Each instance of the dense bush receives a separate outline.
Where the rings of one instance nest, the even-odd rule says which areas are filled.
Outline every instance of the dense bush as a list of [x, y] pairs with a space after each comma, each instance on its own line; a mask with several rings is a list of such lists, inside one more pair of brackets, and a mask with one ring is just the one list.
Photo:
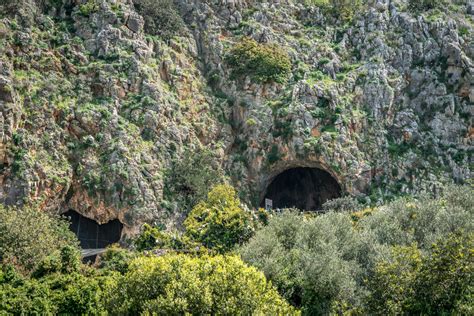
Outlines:
[[2, 0], [0, 3], [0, 18], [3, 14], [18, 17], [20, 22], [30, 25], [34, 23], [34, 19], [41, 13], [50, 11], [52, 9], [59, 9], [62, 4], [62, 0], [24, 0], [20, 1], [16, 0]]
[[222, 252], [232, 249], [235, 245], [248, 239], [253, 230], [252, 219], [249, 212], [242, 209], [240, 201], [237, 196], [236, 192], [230, 185], [217, 185], [209, 193], [207, 199], [196, 205], [190, 213], [184, 223], [186, 233], [191, 239], [202, 243], [205, 247]]
[[354, 15], [357, 11], [361, 9], [363, 2], [362, 0], [303, 0], [303, 2], [309, 5], [314, 5], [326, 10], [326, 11], [331, 13], [341, 18], [346, 21], [351, 20]]
[[440, 197], [434, 199], [428, 195], [421, 195], [415, 198], [401, 198], [387, 205], [380, 207], [378, 211], [367, 217], [361, 220], [359, 224], [363, 230], [368, 231], [374, 236], [379, 244], [391, 246], [408, 246], [416, 242], [418, 247], [425, 250], [429, 250], [432, 244], [436, 242], [441, 238], [459, 229], [463, 229], [467, 232], [474, 231], [474, 198], [473, 189], [468, 186], [449, 186], [445, 188]]
[[109, 301], [109, 311], [113, 314], [125, 314], [136, 315], [142, 313], [155, 313], [165, 315], [171, 314], [175, 315], [179, 314], [238, 315], [263, 314], [270, 315], [285, 315], [298, 314], [278, 294], [276, 290], [266, 280], [263, 274], [254, 268], [246, 266], [239, 258], [233, 256], [199, 257], [194, 257], [183, 255], [166, 255], [161, 257], [140, 257], [131, 262], [129, 270]]
[[210, 188], [223, 181], [223, 172], [220, 166], [215, 164], [215, 158], [210, 150], [203, 149], [194, 151], [190, 150], [185, 151], [180, 159], [175, 160], [172, 166], [166, 175], [164, 192], [167, 199], [174, 200], [187, 211], [197, 204], [201, 200], [205, 199]]
[[[390, 257], [392, 247], [406, 248], [416, 244], [415, 253], [433, 254], [430, 258], [440, 257], [431, 245], [461, 229], [468, 234], [474, 233], [474, 197], [471, 187], [447, 187], [439, 198], [421, 196], [416, 199], [410, 198], [402, 198], [369, 213], [355, 222], [350, 213], [329, 213], [314, 217], [307, 217], [292, 213], [287, 213], [271, 218], [268, 225], [257, 233], [240, 251], [244, 260], [262, 270], [265, 274], [277, 287], [282, 295], [308, 314], [326, 314], [332, 312], [360, 312], [366, 309], [367, 296], [376, 288], [376, 284], [367, 284], [378, 272], [381, 260]], [[439, 260], [423, 262], [425, 280], [420, 275], [416, 277], [420, 285], [417, 291], [398, 285], [404, 283], [404, 278], [410, 279], [412, 264], [406, 262], [404, 258], [410, 258], [410, 254], [400, 253], [402, 259], [391, 268], [394, 274], [402, 276], [393, 285], [393, 293], [387, 295], [396, 297], [402, 295], [415, 296], [419, 308], [414, 314], [431, 311], [433, 306], [426, 305], [430, 299], [416, 296], [423, 293], [422, 287], [430, 288], [433, 302], [439, 297], [439, 306], [450, 312], [456, 308], [446, 303], [451, 299], [460, 301], [459, 305], [466, 311], [468, 305], [463, 302], [466, 289], [465, 280], [467, 271], [472, 268], [472, 258], [465, 253], [468, 248], [465, 241], [459, 251], [455, 250], [457, 246], [453, 243], [443, 248], [445, 253], [451, 247], [453, 252]], [[408, 310], [405, 305], [391, 307], [390, 302], [380, 308], [388, 314], [404, 313], [415, 309]], [[392, 289], [384, 284], [385, 280], [381, 277], [375, 280], [382, 294]], [[378, 295], [372, 305], [385, 304], [383, 295]], [[447, 292], [442, 291], [446, 284], [456, 293], [451, 298]], [[465, 266], [471, 266], [468, 270], [461, 272]], [[432, 277], [428, 271], [437, 275]], [[389, 275], [388, 280], [394, 279]], [[459, 258], [455, 259], [457, 253]]]
[[26, 206], [21, 208], [9, 207], [0, 206], [0, 262], [13, 264], [19, 269], [25, 272], [31, 271], [48, 256], [60, 252], [62, 248], [69, 246], [77, 249], [78, 242], [74, 234], [70, 231], [68, 222], [57, 217], [53, 216], [41, 211], [35, 207]]
[[416, 11], [423, 11], [435, 8], [445, 4], [445, 1], [441, 0], [409, 0], [408, 3], [410, 9]]
[[232, 48], [226, 58], [227, 62], [232, 69], [232, 76], [236, 78], [249, 76], [252, 81], [260, 83], [272, 82], [284, 83], [288, 78], [291, 72], [291, 62], [287, 53], [277, 44], [261, 44], [250, 38], [245, 37], [237, 43]]
[[378, 263], [376, 267], [374, 276], [370, 280], [369, 285], [371, 292], [367, 306], [367, 311], [372, 314], [386, 315], [405, 314], [419, 315], [424, 314], [453, 314], [465, 315], [472, 314], [474, 310], [472, 299], [474, 292], [472, 285], [474, 281], [474, 234], [466, 234], [462, 232], [448, 235], [446, 239], [441, 240], [434, 244], [430, 254], [423, 254], [415, 245], [409, 246], [394, 246], [392, 252], [392, 256]]
[[129, 250], [121, 248], [115, 245], [112, 246], [107, 248], [105, 252], [99, 258], [99, 267], [107, 271], [115, 271], [124, 274], [128, 271], [129, 263], [139, 255], [135, 252]]
[[168, 40], [174, 36], [178, 35], [184, 30], [184, 23], [175, 6], [172, 0], [133, 0], [137, 11], [143, 16], [145, 23], [145, 31], [152, 35], [157, 35], [166, 40]]
[[133, 243], [138, 251], [151, 250], [167, 250], [190, 253], [205, 253], [210, 252], [200, 242], [193, 239], [187, 235], [179, 232], [168, 232], [144, 223], [142, 231], [133, 241]]
[[105, 311], [103, 303], [106, 297], [106, 293], [111, 292], [107, 288], [116, 282], [113, 277], [93, 276], [89, 276], [76, 272], [64, 274], [62, 273], [55, 273], [44, 276], [40, 278], [29, 278], [18, 275], [11, 266], [4, 266], [0, 272], [0, 314], [5, 313], [18, 315], [22, 314], [26, 315], [37, 314], [67, 314], [71, 315], [88, 314], [98, 314]]
[[170, 242], [170, 237], [166, 234], [155, 227], [153, 227], [148, 224], [144, 224], [142, 231], [138, 237], [133, 241], [138, 251], [149, 250], [153, 249], [157, 247], [168, 247]]
[[353, 212], [358, 211], [361, 207], [361, 206], [355, 198], [351, 197], [347, 196], [349, 197], [343, 197], [330, 200], [326, 201], [322, 206], [323, 210], [326, 211], [349, 212]]
[[262, 270], [265, 274], [277, 287], [282, 295], [297, 306], [301, 306], [304, 313], [313, 314], [327, 314], [339, 304], [350, 304], [356, 307], [361, 305], [361, 290], [357, 283], [362, 277], [361, 269], [367, 256], [366, 249], [368, 242], [364, 243], [353, 228], [353, 224], [348, 214], [329, 213], [313, 218], [306, 218], [298, 214], [290, 212], [271, 219], [268, 226], [257, 232], [255, 237], [246, 245], [240, 251], [244, 260]]

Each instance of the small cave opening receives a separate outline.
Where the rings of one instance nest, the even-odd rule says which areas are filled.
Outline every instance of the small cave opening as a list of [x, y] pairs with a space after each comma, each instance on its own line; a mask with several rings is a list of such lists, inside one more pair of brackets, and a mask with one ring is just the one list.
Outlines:
[[79, 240], [82, 249], [99, 249], [104, 248], [112, 244], [120, 241], [123, 227], [123, 224], [118, 219], [112, 220], [107, 223], [101, 225], [91, 219], [85, 217], [73, 210], [70, 210], [63, 215], [69, 218], [70, 224], [70, 230], [73, 231]]
[[327, 201], [341, 196], [341, 188], [338, 182], [327, 172], [318, 168], [300, 167], [288, 169], [277, 175], [268, 186], [261, 204], [264, 208], [266, 199], [272, 200], [272, 208], [276, 209], [291, 208], [295, 208], [306, 211], [318, 211], [322, 209], [322, 205]]

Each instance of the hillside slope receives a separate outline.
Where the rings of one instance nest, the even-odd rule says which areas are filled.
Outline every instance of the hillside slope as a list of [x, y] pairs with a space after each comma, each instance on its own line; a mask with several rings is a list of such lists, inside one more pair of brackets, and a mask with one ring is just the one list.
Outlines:
[[[175, 226], [190, 207], [180, 196], [196, 189], [187, 183], [176, 185], [178, 178], [199, 179], [199, 161], [207, 161], [208, 174], [219, 175], [196, 186], [207, 190], [207, 184], [225, 177], [239, 190], [244, 201], [257, 206], [272, 178], [288, 168], [311, 167], [324, 169], [339, 183], [343, 191], [374, 203], [396, 195], [435, 190], [441, 182], [464, 182], [472, 177], [474, 90], [474, 6], [471, 0], [453, 1], [437, 8], [412, 8], [403, 0], [372, 0], [359, 7], [350, 6], [336, 9], [314, 4], [325, 1], [178, 0], [172, 5], [162, 0], [160, 10], [148, 7], [145, 0], [39, 0], [7, 1], [0, 8], [0, 201], [5, 204], [19, 204], [36, 201], [46, 210], [62, 213], [72, 209], [102, 224], [117, 217], [131, 235], [145, 220]], [[189, 162], [189, 169], [179, 165], [180, 161]]]

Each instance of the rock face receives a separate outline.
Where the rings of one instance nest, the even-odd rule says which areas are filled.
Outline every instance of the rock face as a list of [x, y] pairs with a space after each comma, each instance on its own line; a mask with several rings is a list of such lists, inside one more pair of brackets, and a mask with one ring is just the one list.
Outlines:
[[[153, 222], [171, 226], [179, 223], [185, 211], [165, 194], [164, 184], [172, 162], [182, 158], [187, 149], [207, 148], [213, 152], [216, 165], [220, 165], [246, 202], [257, 205], [270, 180], [290, 168], [307, 167], [324, 169], [336, 179], [344, 192], [375, 202], [397, 194], [435, 190], [440, 183], [452, 181], [462, 182], [471, 178], [474, 104], [474, 53], [472, 1], [422, 12], [408, 11], [406, 1], [370, 1], [348, 20], [303, 1], [176, 0], [176, 9], [184, 22], [184, 30], [169, 40], [147, 34], [147, 26], [131, 0], [64, 0], [57, 5], [41, 6], [32, 0], [13, 10], [5, 3], [0, 21], [0, 201], [6, 204], [39, 203], [48, 211], [62, 213], [72, 209], [102, 224], [114, 219], [123, 223], [125, 235], [134, 234], [143, 222]], [[288, 53], [293, 67], [286, 83], [259, 83], [246, 78], [234, 78], [226, 57], [233, 45], [244, 36], [261, 43], [276, 44]]]

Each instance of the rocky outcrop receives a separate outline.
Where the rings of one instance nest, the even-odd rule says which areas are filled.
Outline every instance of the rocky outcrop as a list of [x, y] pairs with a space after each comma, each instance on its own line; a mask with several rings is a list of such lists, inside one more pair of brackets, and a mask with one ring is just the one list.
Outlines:
[[[13, 205], [37, 200], [46, 210], [61, 213], [71, 209], [102, 224], [117, 217], [124, 225], [126, 234], [134, 234], [143, 222], [161, 223], [169, 227], [179, 223], [186, 211], [165, 194], [164, 183], [172, 162], [180, 159], [188, 149], [208, 148], [247, 202], [257, 204], [270, 179], [289, 168], [316, 167], [328, 171], [346, 192], [377, 203], [394, 195], [430, 190], [444, 182], [454, 181], [463, 182], [472, 177], [472, 120], [474, 108], [474, 51], [472, 2], [450, 7], [444, 12], [437, 10], [416, 13], [408, 11], [405, 1], [371, 1], [348, 22], [303, 1], [267, 1], [181, 0], [176, 3], [186, 29], [168, 41], [146, 33], [145, 21], [129, 0], [65, 0], [57, 7], [37, 8], [31, 16], [4, 14], [0, 22], [0, 155], [0, 201]], [[225, 58], [234, 44], [245, 35], [259, 42], [277, 44], [291, 57], [292, 72], [286, 83], [257, 83], [248, 78], [234, 78]]]

